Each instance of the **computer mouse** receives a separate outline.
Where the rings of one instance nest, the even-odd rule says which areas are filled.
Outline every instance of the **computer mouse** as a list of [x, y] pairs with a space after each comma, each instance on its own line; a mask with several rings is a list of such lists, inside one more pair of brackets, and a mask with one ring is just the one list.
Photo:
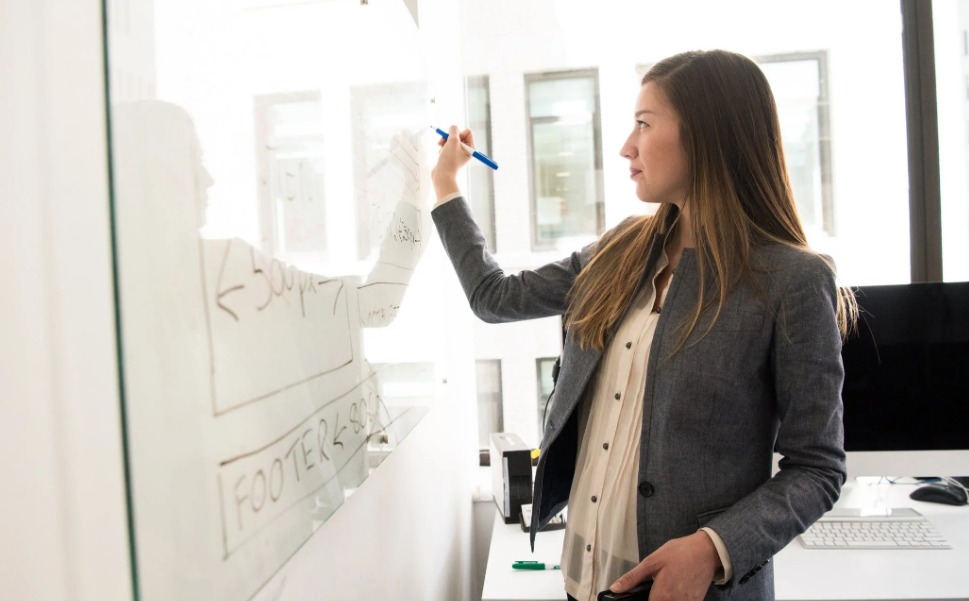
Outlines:
[[940, 483], [931, 483], [922, 486], [914, 490], [910, 495], [911, 499], [920, 501], [947, 504], [959, 506], [967, 504], [967, 495], [962, 489], [957, 487]]

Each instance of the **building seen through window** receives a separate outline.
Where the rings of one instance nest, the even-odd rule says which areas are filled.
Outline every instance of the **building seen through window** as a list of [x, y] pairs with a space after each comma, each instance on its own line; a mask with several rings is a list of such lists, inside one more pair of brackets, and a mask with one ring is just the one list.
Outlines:
[[537, 401], [538, 399], [538, 435], [540, 442], [544, 432], [544, 425], [547, 418], [547, 412], [551, 409], [548, 404], [549, 398], [552, 392], [554, 385], [552, 374], [553, 368], [556, 358], [536, 358]]
[[[468, 188], [466, 194], [476, 220], [484, 235], [490, 252], [496, 252], [496, 235], [494, 193], [494, 171], [489, 168], [468, 169]], [[488, 76], [477, 76], [466, 78], [468, 126], [473, 132], [477, 149], [489, 156], [493, 154], [491, 139], [490, 89]]]
[[525, 75], [528, 101], [529, 143], [531, 162], [533, 225], [533, 248], [538, 249], [561, 249], [573, 247], [577, 241], [591, 240], [603, 232], [604, 214], [601, 180], [601, 154], [598, 79], [596, 70], [533, 74]]
[[479, 449], [485, 453], [490, 447], [490, 437], [492, 433], [504, 431], [502, 401], [501, 364], [500, 360], [476, 360], [476, 375], [478, 419], [478, 431]]

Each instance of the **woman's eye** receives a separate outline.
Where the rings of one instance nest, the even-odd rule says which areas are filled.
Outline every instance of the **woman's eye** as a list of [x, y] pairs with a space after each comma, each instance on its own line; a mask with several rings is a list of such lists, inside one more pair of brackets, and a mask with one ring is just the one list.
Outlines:
[[648, 127], [648, 124], [640, 120], [636, 120], [638, 121], [636, 122], [639, 129], [641, 129], [645, 127]]

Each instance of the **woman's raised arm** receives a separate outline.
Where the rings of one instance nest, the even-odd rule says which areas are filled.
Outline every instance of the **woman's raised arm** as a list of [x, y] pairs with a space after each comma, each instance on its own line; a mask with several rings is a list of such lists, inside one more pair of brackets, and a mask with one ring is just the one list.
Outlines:
[[432, 211], [432, 217], [445, 248], [475, 315], [487, 323], [500, 323], [565, 314], [567, 306], [567, 296], [576, 277], [592, 256], [594, 243], [587, 246], [563, 259], [532, 270], [526, 270], [514, 275], [506, 275], [487, 249], [486, 242], [474, 219], [469, 206], [463, 198], [458, 197], [439, 206]]

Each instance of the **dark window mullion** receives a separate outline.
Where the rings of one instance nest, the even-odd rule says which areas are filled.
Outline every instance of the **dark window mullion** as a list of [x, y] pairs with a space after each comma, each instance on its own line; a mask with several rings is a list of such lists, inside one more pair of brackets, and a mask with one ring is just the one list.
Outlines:
[[943, 278], [942, 259], [941, 204], [937, 109], [932, 4], [927, 0], [901, 0], [903, 32], [902, 38], [908, 149], [911, 262], [912, 283], [941, 282]]

